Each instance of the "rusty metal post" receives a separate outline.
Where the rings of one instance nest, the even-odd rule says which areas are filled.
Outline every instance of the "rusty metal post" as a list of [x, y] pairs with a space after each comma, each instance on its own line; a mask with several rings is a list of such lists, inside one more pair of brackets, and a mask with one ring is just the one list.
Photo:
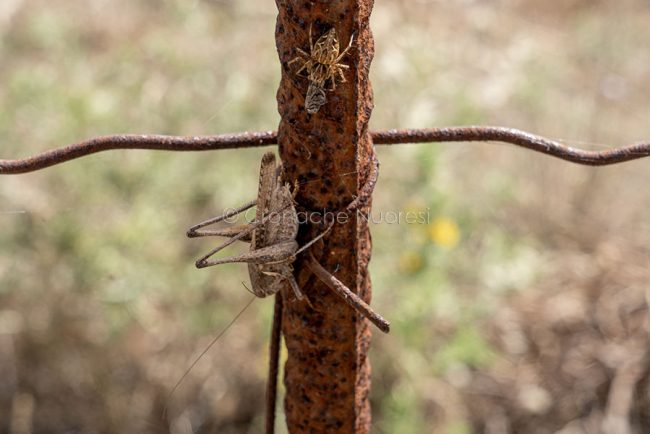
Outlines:
[[[373, 105], [368, 71], [375, 50], [368, 22], [373, 0], [342, 0], [320, 1], [298, 0], [275, 0], [279, 11], [276, 29], [276, 44], [282, 66], [282, 76], [277, 98], [281, 120], [278, 133], [279, 152], [285, 168], [286, 181], [299, 183], [297, 201], [299, 210], [324, 213], [341, 211], [357, 196], [371, 169], [373, 150], [368, 124]], [[299, 259], [295, 265], [295, 274], [311, 305], [290, 299], [286, 302], [282, 328], [288, 352], [284, 381], [286, 388], [285, 409], [288, 428], [291, 433], [368, 433], [370, 428], [370, 408], [369, 404], [370, 366], [367, 357], [370, 341], [368, 322], [357, 314], [310, 272], [306, 262]], [[367, 221], [363, 216], [370, 212], [368, 204], [355, 213], [349, 213], [348, 222], [338, 222], [322, 243], [312, 249], [317, 260], [330, 272], [366, 301], [370, 300], [370, 282], [367, 268], [371, 247]], [[305, 109], [305, 98], [308, 86], [308, 80], [295, 74], [296, 66], [287, 64], [297, 55], [296, 48], [310, 51], [309, 30], [311, 25], [314, 40], [335, 27], [342, 50], [346, 47], [350, 38], [354, 36], [354, 46], [342, 61], [350, 67], [345, 72], [346, 83], [338, 83], [335, 91], [327, 91], [327, 102], [316, 114], [308, 114]], [[301, 245], [322, 231], [325, 226], [311, 225], [299, 235]]]

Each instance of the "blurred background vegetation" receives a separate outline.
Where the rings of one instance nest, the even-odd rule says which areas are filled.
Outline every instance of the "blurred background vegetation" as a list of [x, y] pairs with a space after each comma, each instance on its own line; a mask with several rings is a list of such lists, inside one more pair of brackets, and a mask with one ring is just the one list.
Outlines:
[[[394, 324], [390, 336], [374, 332], [372, 401], [374, 433], [647, 433], [647, 354], [647, 291], [650, 284], [650, 161], [643, 160], [601, 169], [581, 167], [503, 144], [409, 145], [379, 149], [382, 170], [374, 201], [374, 213], [424, 211], [430, 215], [430, 224], [373, 224], [373, 306]], [[200, 362], [169, 401], [166, 396], [188, 365], [251, 297], [240, 283], [248, 281], [245, 265], [198, 271], [192, 263], [213, 241], [187, 240], [184, 233], [191, 224], [255, 197], [260, 149], [196, 154], [126, 151], [103, 153], [27, 175], [0, 179], [0, 432], [141, 433], [256, 433], [262, 431], [264, 387], [272, 301], [259, 299]], [[0, 158], [18, 158], [93, 136], [119, 132], [197, 134], [275, 129], [279, 120], [274, 99], [280, 72], [274, 45], [275, 5], [271, 0], [1, 0], [0, 5]], [[478, 124], [513, 126], [593, 150], [649, 138], [650, 62], [650, 4], [643, 0], [569, 0], [557, 3], [532, 0], [397, 0], [376, 3], [371, 20], [377, 49], [371, 73], [375, 95], [372, 129]], [[168, 421], [161, 413], [168, 403]]]

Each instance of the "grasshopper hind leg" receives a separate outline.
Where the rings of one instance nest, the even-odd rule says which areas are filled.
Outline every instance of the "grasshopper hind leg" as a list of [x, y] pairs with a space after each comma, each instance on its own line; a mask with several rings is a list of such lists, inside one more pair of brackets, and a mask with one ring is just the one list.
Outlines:
[[298, 285], [296, 280], [291, 271], [289, 271], [282, 275], [288, 282], [292, 289], [297, 299], [301, 301], [305, 298], [304, 294], [303, 294]]

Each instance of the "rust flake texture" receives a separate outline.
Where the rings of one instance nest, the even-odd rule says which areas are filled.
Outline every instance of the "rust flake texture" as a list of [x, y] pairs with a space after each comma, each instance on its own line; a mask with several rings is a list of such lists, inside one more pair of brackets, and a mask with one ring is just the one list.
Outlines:
[[[281, 118], [278, 133], [279, 152], [285, 168], [285, 181], [299, 184], [297, 198], [298, 210], [318, 213], [342, 211], [355, 197], [368, 176], [371, 167], [372, 145], [368, 124], [373, 105], [368, 71], [375, 50], [368, 22], [373, 0], [333, 0], [329, 1], [275, 0], [279, 11], [276, 28], [276, 44], [282, 67], [282, 79], [277, 93], [278, 107]], [[302, 289], [311, 303], [299, 302], [285, 292], [288, 299], [284, 311], [282, 328], [288, 352], [284, 381], [286, 388], [285, 411], [289, 433], [368, 433], [370, 428], [370, 409], [368, 397], [370, 384], [370, 366], [367, 357], [370, 341], [370, 331], [367, 323], [310, 272], [306, 262], [298, 259], [295, 264], [295, 274]], [[347, 222], [335, 224], [333, 230], [312, 248], [315, 258], [330, 272], [366, 301], [370, 302], [370, 281], [367, 268], [370, 257], [371, 244], [367, 221], [359, 216], [370, 211], [369, 203], [356, 214], [351, 212]], [[337, 82], [336, 91], [326, 91], [327, 101], [316, 114], [308, 114], [304, 107], [309, 80], [295, 74], [296, 65], [288, 64], [297, 55], [296, 47], [309, 52], [309, 29], [311, 25], [314, 41], [334, 26], [342, 51], [354, 34], [354, 46], [340, 62], [350, 66], [344, 71], [346, 83]], [[301, 245], [325, 230], [325, 224], [308, 224], [301, 228], [299, 239]]]

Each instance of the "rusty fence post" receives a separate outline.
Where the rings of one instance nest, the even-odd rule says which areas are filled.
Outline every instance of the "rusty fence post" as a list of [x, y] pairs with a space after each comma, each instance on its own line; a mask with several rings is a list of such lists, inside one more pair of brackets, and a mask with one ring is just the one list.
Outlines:
[[[356, 197], [370, 170], [373, 151], [368, 122], [373, 107], [372, 94], [368, 73], [374, 50], [369, 23], [373, 0], [338, 0], [323, 2], [304, 0], [275, 0], [279, 11], [276, 28], [276, 44], [282, 67], [282, 79], [277, 93], [278, 107], [281, 118], [278, 133], [279, 152], [285, 168], [286, 182], [299, 182], [297, 201], [299, 210], [323, 214], [342, 210]], [[370, 382], [370, 366], [367, 357], [370, 340], [368, 323], [345, 304], [310, 272], [305, 261], [298, 260], [295, 265], [295, 274], [311, 305], [288, 299], [285, 303], [282, 328], [288, 353], [284, 376], [286, 389], [285, 410], [288, 429], [292, 433], [368, 433], [370, 428], [369, 390]], [[349, 213], [347, 222], [338, 222], [328, 236], [312, 250], [317, 260], [330, 272], [369, 303], [370, 283], [367, 269], [371, 247], [367, 221], [363, 216], [369, 214], [369, 203], [356, 213]], [[308, 114], [304, 106], [309, 80], [295, 74], [297, 67], [288, 64], [296, 55], [296, 47], [309, 52], [309, 27], [315, 40], [334, 27], [343, 50], [354, 36], [353, 47], [342, 61], [350, 68], [344, 71], [346, 83], [337, 83], [336, 91], [326, 91], [327, 101], [316, 114]], [[324, 226], [313, 225], [301, 233], [299, 243], [303, 244], [323, 230]]]

